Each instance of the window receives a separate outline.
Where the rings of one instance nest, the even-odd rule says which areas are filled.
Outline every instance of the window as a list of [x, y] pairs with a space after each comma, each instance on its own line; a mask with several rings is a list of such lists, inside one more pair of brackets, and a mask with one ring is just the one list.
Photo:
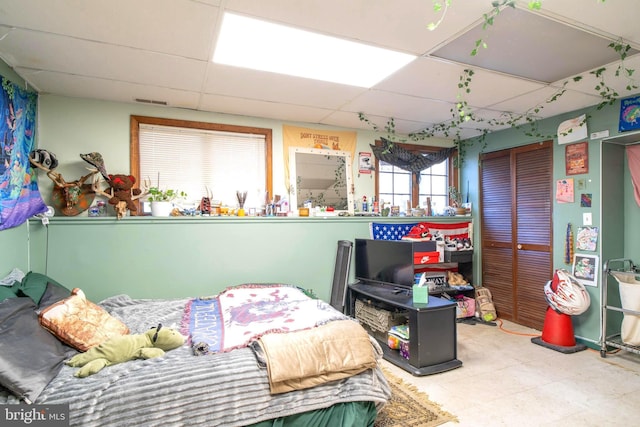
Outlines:
[[[421, 171], [419, 183], [416, 176], [410, 172], [380, 160], [376, 159], [376, 193], [378, 200], [389, 203], [394, 206], [399, 206], [401, 211], [406, 211], [408, 202], [414, 207], [418, 206], [422, 208], [426, 207], [427, 196], [431, 198], [432, 209], [436, 212], [440, 212], [445, 206], [449, 205], [448, 192], [448, 187], [457, 181], [457, 170], [453, 167], [453, 163], [451, 158]], [[411, 144], [401, 144], [403, 148], [416, 153], [431, 153], [439, 151], [442, 147], [433, 147]], [[381, 144], [377, 140], [375, 144]]]
[[230, 206], [237, 206], [236, 191], [247, 191], [246, 206], [260, 207], [263, 203], [265, 191], [272, 195], [272, 130], [268, 129], [136, 116], [131, 116], [131, 172], [138, 180], [149, 179], [152, 186], [158, 186], [163, 189], [173, 189], [186, 192], [189, 200], [198, 201], [209, 192], [212, 198]]

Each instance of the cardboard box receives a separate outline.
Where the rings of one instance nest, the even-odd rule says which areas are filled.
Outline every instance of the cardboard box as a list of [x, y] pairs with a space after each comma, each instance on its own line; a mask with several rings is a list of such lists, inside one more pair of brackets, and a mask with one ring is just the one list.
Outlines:
[[436, 241], [428, 240], [424, 240], [426, 241], [413, 241], [413, 248], [414, 252], [427, 252], [436, 251], [437, 249], [437, 245]]
[[417, 265], [439, 263], [439, 257], [440, 255], [438, 251], [431, 251], [427, 252], [414, 252], [414, 264]]
[[450, 251], [444, 250], [444, 262], [457, 262], [459, 263], [472, 262], [473, 256], [473, 250], [462, 250]]

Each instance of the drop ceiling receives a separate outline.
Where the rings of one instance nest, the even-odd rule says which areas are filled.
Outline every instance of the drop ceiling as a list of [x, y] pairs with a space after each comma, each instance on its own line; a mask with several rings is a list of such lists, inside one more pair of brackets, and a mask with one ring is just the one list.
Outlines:
[[[386, 1], [382, 0], [112, 0], [107, 2], [75, 0], [0, 0], [0, 57], [40, 93], [132, 103], [138, 100], [179, 108], [276, 119], [288, 123], [307, 123], [359, 129], [372, 129], [357, 118], [360, 111], [381, 127], [392, 117], [398, 133], [413, 133], [451, 119], [451, 110], [457, 101], [459, 79], [464, 69], [474, 69], [471, 92], [464, 97], [478, 117], [499, 118], [503, 112], [524, 113], [539, 105], [546, 106], [535, 116], [543, 118], [599, 104], [600, 99], [594, 90], [598, 80], [588, 71], [605, 66], [607, 82], [623, 97], [635, 94], [626, 90], [627, 78], [615, 78], [614, 71], [621, 61], [606, 45], [620, 38], [634, 49], [624, 63], [629, 68], [640, 70], [640, 7], [630, 0], [542, 0], [542, 11], [529, 11], [525, 1], [502, 11], [486, 30], [482, 30], [483, 14], [491, 12], [491, 0], [453, 0], [443, 20], [433, 32], [427, 26], [439, 19], [431, 0]], [[369, 89], [214, 64], [211, 60], [223, 14], [227, 11], [415, 55], [419, 58]], [[568, 80], [567, 91], [556, 103], [544, 104]], [[462, 138], [479, 134], [478, 125], [471, 122], [463, 129]], [[475, 56], [469, 55], [479, 37], [488, 44]], [[570, 78], [577, 74], [584, 77], [577, 83]]]

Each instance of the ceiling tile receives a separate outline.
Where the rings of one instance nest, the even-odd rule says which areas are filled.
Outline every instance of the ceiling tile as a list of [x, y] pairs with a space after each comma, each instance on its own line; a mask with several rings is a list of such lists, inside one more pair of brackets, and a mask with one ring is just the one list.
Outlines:
[[426, 121], [435, 123], [449, 119], [451, 115], [450, 109], [454, 106], [450, 103], [394, 93], [375, 90], [370, 90], [365, 93], [344, 107], [343, 110], [357, 112], [364, 112], [368, 114], [392, 118], [400, 118], [413, 121]]
[[50, 72], [46, 72], [23, 69], [17, 69], [16, 71], [28, 76], [33, 85], [45, 93], [81, 98], [100, 99], [123, 102], [134, 102], [138, 98], [167, 102], [169, 106], [181, 108], [197, 109], [200, 94], [192, 92], [117, 81]]
[[[583, 73], [579, 76], [583, 77], [577, 83], [570, 78], [566, 86], [570, 89], [593, 95], [601, 91], [595, 87], [601, 85], [602, 80], [611, 89], [616, 92], [622, 97], [629, 96], [639, 92], [638, 87], [627, 90], [626, 85], [635, 85], [640, 87], [640, 81], [634, 79], [640, 71], [640, 53], [629, 57], [622, 63], [619, 61], [606, 65], [605, 70], [600, 78], [590, 72]], [[633, 71], [630, 79], [625, 69]], [[615, 76], [619, 67], [621, 67], [619, 71], [620, 77]], [[556, 82], [555, 86], [563, 83], [561, 82]]]
[[116, 0], [87, 2], [83, 0], [47, 0], [46, 4], [39, 0], [21, 0], [13, 7], [0, 5], [0, 23], [21, 29], [45, 33], [44, 35], [65, 35], [75, 38], [166, 53], [203, 60], [207, 60], [211, 53], [213, 37], [219, 9], [210, 4], [197, 1], [155, 0]]
[[273, 21], [359, 41], [374, 45], [398, 50], [407, 53], [424, 54], [461, 30], [459, 28], [470, 26], [491, 9], [490, 4], [477, 1], [465, 3], [464, 8], [451, 8], [437, 31], [430, 31], [427, 25], [438, 20], [441, 15], [434, 12], [433, 2], [421, 0], [405, 0], [400, 4], [391, 3], [384, 1], [358, 0], [306, 0], [302, 2], [298, 0], [271, 0], [267, 2], [251, 0], [229, 0], [226, 4], [226, 9], [254, 16], [260, 16]]
[[[79, 0], [0, 0], [0, 58], [37, 90], [68, 96], [131, 102], [135, 98], [159, 100], [183, 108], [319, 125], [371, 130], [371, 126], [358, 119], [358, 111], [382, 126], [392, 117], [398, 134], [415, 132], [452, 119], [452, 109], [458, 101], [460, 79], [475, 41], [473, 37], [461, 47], [459, 61], [444, 61], [431, 54], [483, 22], [483, 14], [491, 12], [491, 0], [452, 1], [444, 13], [435, 13], [433, 1], [409, 0], [398, 2], [363, 0], [269, 0], [113, 0], [106, 2]], [[593, 46], [584, 51], [557, 47], [564, 41], [540, 31], [533, 32], [522, 24], [518, 17], [534, 15], [538, 20], [557, 22], [574, 34], [576, 28], [614, 40], [621, 37], [637, 50], [640, 46], [640, 25], [636, 25], [637, 14], [631, 0], [609, 0], [605, 1], [566, 0], [542, 2], [542, 11], [530, 13], [525, 2], [516, 2], [517, 10], [505, 9], [495, 19], [495, 24], [480, 34], [489, 45], [477, 55], [482, 59], [492, 58], [489, 64], [474, 68], [470, 91], [462, 97], [479, 117], [498, 115], [503, 111], [521, 113], [543, 105], [540, 117], [547, 117], [597, 105], [601, 100], [595, 88], [599, 81], [587, 71], [604, 66], [606, 83], [622, 97], [640, 93], [640, 89], [625, 90], [629, 79], [613, 75], [619, 57], [580, 71], [584, 76], [580, 82], [560, 78], [549, 85], [492, 71], [502, 61], [529, 68], [552, 69], [592, 57]], [[421, 56], [370, 90], [215, 65], [210, 62], [224, 10], [241, 14]], [[463, 123], [461, 135], [471, 135], [487, 123]], [[640, 70], [640, 54], [631, 55], [624, 63], [630, 68]], [[545, 103], [566, 81], [567, 93], [551, 104]], [[556, 53], [546, 60], [531, 60], [535, 52]], [[439, 27], [430, 32], [428, 25], [442, 18]], [[509, 33], [496, 40], [495, 33], [504, 28]]]
[[[550, 87], [546, 87], [542, 89], [534, 91], [526, 95], [516, 97], [510, 100], [490, 106], [492, 110], [497, 110], [518, 113], [530, 113], [543, 118], [549, 117], [591, 106], [596, 105], [600, 102], [600, 97], [570, 90], [566, 90], [556, 101], [550, 103], [546, 102], [560, 92], [559, 88]], [[540, 110], [537, 112], [533, 111], [536, 109]]]
[[286, 121], [300, 121], [314, 123], [318, 122], [330, 112], [330, 110], [277, 103], [270, 102], [251, 99], [229, 97], [206, 94], [202, 96], [199, 108], [208, 111], [233, 114], [247, 116], [256, 116], [273, 119], [280, 119]]
[[621, 38], [626, 41], [634, 44], [636, 49], [640, 48], [640, 32], [638, 32], [638, 19], [640, 15], [637, 2], [626, 0], [586, 1], [573, 0], [569, 1], [544, 1], [542, 13], [553, 18], [572, 25], [576, 25], [594, 32], [610, 36], [615, 39]]
[[[137, 83], [141, 83], [191, 91], [200, 91], [206, 68], [206, 62], [130, 48], [70, 38], [63, 36], [55, 36], [21, 30], [15, 30], [8, 34], [0, 43], [0, 48], [9, 55], [18, 59], [14, 66], [25, 68], [42, 69], [82, 76], [88, 76]], [[189, 80], [183, 77], [190, 76]]]
[[314, 106], [324, 108], [338, 109], [342, 106], [367, 90], [363, 88], [318, 81], [303, 78], [283, 76], [279, 74], [262, 72], [234, 67], [215, 64], [209, 64], [206, 83], [203, 89], [205, 93], [218, 95], [231, 96], [292, 104], [303, 106]]
[[[495, 20], [493, 25], [480, 24], [458, 38], [445, 45], [433, 53], [434, 56], [541, 82], [550, 83], [615, 60], [620, 57], [615, 51], [607, 46], [613, 41], [531, 12], [524, 8], [512, 8], [506, 7]], [[469, 46], [474, 47], [477, 40], [481, 40], [488, 45], [487, 49], [480, 48], [477, 55], [471, 56]]]

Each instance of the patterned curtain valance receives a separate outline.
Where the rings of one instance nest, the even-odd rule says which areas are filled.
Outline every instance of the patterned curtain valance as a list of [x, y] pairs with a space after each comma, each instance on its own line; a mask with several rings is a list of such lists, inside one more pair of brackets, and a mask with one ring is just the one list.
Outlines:
[[456, 149], [455, 147], [446, 148], [434, 153], [419, 154], [413, 153], [402, 147], [398, 144], [392, 142], [384, 138], [381, 138], [383, 145], [380, 146], [370, 145], [376, 158], [387, 163], [418, 175], [422, 171], [449, 158]]

